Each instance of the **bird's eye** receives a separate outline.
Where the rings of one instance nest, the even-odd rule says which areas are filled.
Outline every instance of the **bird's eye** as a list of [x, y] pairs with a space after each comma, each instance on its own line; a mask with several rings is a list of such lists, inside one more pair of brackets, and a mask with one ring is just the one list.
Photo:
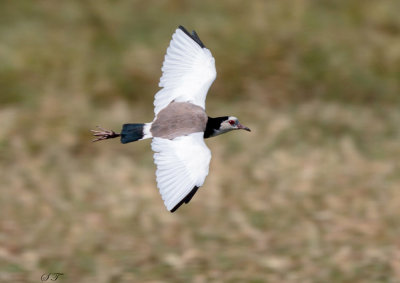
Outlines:
[[235, 121], [233, 120], [229, 120], [229, 124], [232, 125], [236, 124], [235, 123]]

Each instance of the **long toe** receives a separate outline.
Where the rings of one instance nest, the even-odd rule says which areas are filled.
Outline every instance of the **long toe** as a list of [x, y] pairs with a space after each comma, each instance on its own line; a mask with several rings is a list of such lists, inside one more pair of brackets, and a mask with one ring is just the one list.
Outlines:
[[95, 139], [91, 141], [94, 142], [95, 142], [107, 139], [119, 137], [120, 135], [111, 130], [107, 130], [102, 128], [98, 126], [96, 127], [100, 130], [92, 130], [90, 131], [94, 134], [92, 135], [98, 138]]

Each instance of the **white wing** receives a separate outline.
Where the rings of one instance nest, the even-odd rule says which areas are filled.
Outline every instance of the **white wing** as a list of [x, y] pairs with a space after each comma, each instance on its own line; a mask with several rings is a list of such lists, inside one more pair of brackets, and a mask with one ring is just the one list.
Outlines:
[[155, 152], [154, 157], [155, 164], [157, 165], [156, 176], [157, 184], [161, 195], [166, 207], [170, 211], [174, 209], [182, 200], [189, 201], [191, 197], [185, 200], [185, 197], [189, 195], [194, 188], [202, 186], [208, 173], [211, 156], [211, 152], [205, 144], [203, 137], [203, 132], [198, 132], [186, 136], [178, 137], [172, 140], [160, 138], [153, 138], [152, 145], [152, 150]]
[[183, 102], [190, 102], [199, 106], [205, 109], [205, 101], [208, 90], [216, 77], [215, 61], [210, 51], [204, 47], [197, 35], [194, 32], [191, 36], [183, 27], [179, 27], [173, 35], [164, 60], [162, 71], [163, 73], [159, 85], [162, 89], [155, 95], [154, 108], [155, 116], [172, 101]]

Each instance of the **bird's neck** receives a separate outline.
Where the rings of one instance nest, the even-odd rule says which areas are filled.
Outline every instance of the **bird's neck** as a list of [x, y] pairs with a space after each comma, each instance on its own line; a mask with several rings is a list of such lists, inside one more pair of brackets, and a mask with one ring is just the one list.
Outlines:
[[224, 133], [224, 131], [220, 131], [220, 127], [222, 122], [228, 119], [228, 116], [224, 116], [222, 117], [215, 117], [217, 118], [208, 117], [208, 122], [207, 120], [206, 128], [204, 132], [204, 138], [208, 138], [216, 136], [220, 134]]

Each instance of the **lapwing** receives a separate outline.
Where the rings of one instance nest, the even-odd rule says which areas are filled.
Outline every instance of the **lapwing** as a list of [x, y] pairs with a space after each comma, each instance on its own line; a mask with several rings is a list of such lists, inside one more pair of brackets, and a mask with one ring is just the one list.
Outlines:
[[134, 123], [124, 124], [120, 133], [98, 127], [98, 129], [92, 131], [95, 138], [93, 142], [120, 137], [121, 143], [125, 144], [140, 140], [152, 138], [151, 147], [154, 152], [154, 161], [157, 167], [156, 172], [156, 180], [159, 191], [166, 207], [170, 212], [174, 212], [184, 203], [188, 203], [203, 184], [208, 173], [211, 153], [203, 140], [234, 130], [245, 130], [250, 132], [249, 128], [240, 124], [237, 118], [233, 116], [226, 116], [211, 118], [205, 113], [205, 103], [207, 92], [216, 77], [215, 61], [209, 49], [207, 49], [195, 31], [189, 33], [183, 26], [179, 26], [173, 35], [166, 53], [162, 68], [162, 74], [159, 84], [161, 88], [155, 95], [154, 106], [155, 119], [149, 123]]

